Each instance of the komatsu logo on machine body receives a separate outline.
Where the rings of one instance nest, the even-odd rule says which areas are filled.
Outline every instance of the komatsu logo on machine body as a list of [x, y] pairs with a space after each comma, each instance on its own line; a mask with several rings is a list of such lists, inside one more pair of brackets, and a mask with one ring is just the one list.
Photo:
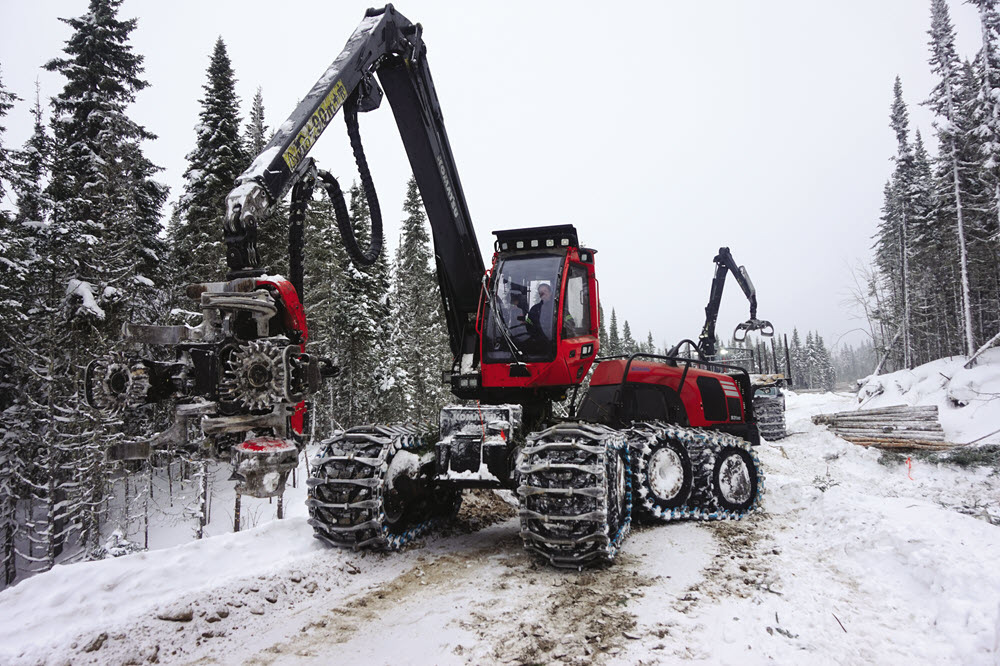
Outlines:
[[289, 169], [294, 169], [311, 148], [347, 98], [347, 91], [342, 81], [338, 81], [333, 87], [321, 104], [298, 133], [294, 140], [285, 151], [282, 156]]
[[437, 158], [437, 164], [442, 181], [445, 185], [446, 193], [452, 212], [456, 221], [461, 219], [457, 199], [448, 176], [447, 170], [442, 157], [440, 154]]

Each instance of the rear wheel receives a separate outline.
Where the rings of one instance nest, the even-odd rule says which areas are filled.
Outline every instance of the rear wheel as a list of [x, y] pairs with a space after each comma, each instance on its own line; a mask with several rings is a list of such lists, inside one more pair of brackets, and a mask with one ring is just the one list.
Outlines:
[[717, 505], [723, 510], [742, 514], [751, 509], [757, 500], [760, 475], [759, 465], [752, 453], [743, 447], [726, 445], [717, 453], [711, 480], [713, 494]]
[[782, 397], [756, 397], [753, 402], [753, 406], [760, 434], [765, 440], [772, 441], [779, 440], [787, 436], [785, 416], [784, 401]]

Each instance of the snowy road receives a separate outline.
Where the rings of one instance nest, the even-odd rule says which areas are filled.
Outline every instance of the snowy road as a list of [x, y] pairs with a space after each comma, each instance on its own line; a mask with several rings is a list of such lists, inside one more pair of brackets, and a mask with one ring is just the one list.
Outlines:
[[[921, 463], [880, 465], [878, 453], [853, 446], [812, 425], [808, 415], [850, 407], [850, 397], [800, 395], [789, 399], [789, 438], [759, 450], [767, 473], [766, 511], [744, 522], [706, 524], [686, 523], [637, 529], [613, 567], [579, 573], [552, 570], [523, 552], [511, 510], [495, 496], [478, 496], [458, 526], [394, 556], [346, 553], [321, 547], [301, 515], [244, 532], [135, 556], [57, 568], [0, 593], [0, 663], [189, 663], [212, 664], [386, 663], [399, 664], [562, 663], [655, 664], [686, 660], [728, 664], [1000, 663], [1000, 528], [990, 522], [1000, 504], [1000, 474], [989, 468], [954, 468]], [[509, 516], [484, 528], [485, 515]]]

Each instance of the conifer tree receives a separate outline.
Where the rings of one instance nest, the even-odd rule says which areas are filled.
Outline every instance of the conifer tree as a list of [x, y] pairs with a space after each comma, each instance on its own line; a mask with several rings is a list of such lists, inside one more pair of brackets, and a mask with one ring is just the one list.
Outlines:
[[396, 267], [393, 291], [393, 334], [391, 342], [398, 365], [395, 369], [395, 386], [402, 409], [401, 418], [418, 423], [432, 423], [447, 399], [447, 393], [442, 381], [441, 370], [449, 365], [450, 350], [445, 330], [440, 291], [434, 266], [425, 213], [415, 179], [408, 180], [401, 239], [396, 256]]
[[630, 355], [639, 351], [637, 342], [632, 335], [629, 323], [626, 319], [623, 326], [623, 330], [621, 343], [622, 353]]
[[35, 104], [32, 109], [34, 122], [32, 135], [21, 149], [15, 154], [13, 169], [15, 174], [12, 185], [17, 195], [17, 212], [16, 219], [21, 222], [40, 223], [45, 219], [52, 204], [45, 195], [43, 187], [51, 157], [51, 140], [46, 131], [39, 87], [36, 82]]
[[158, 276], [153, 272], [162, 251], [158, 236], [159, 209], [166, 197], [166, 189], [151, 178], [157, 169], [142, 154], [141, 142], [156, 137], [128, 117], [127, 108], [135, 99], [135, 94], [149, 85], [141, 78], [143, 57], [133, 52], [128, 40], [136, 25], [135, 19], [119, 20], [117, 15], [122, 0], [91, 0], [87, 15], [63, 20], [75, 30], [64, 48], [65, 57], [53, 59], [45, 67], [66, 77], [64, 89], [53, 100], [53, 158], [48, 192], [53, 202], [54, 257], [65, 263], [63, 287], [74, 297], [67, 299], [69, 316], [116, 334], [127, 313], [122, 305], [134, 302]]
[[[7, 186], [12, 180], [13, 172], [10, 156], [4, 145], [4, 136], [6, 129], [4, 125], [0, 125], [0, 204], [7, 198]], [[4, 88], [2, 80], [2, 69], [0, 69], [0, 123], [13, 107], [14, 102], [19, 99], [16, 95]], [[4, 209], [0, 209], [0, 221], [5, 227], [9, 222], [9, 216]]]
[[[12, 371], [12, 349], [15, 345], [24, 310], [21, 306], [23, 285], [27, 271], [26, 261], [28, 248], [23, 226], [14, 224], [14, 217], [0, 207], [0, 256], [4, 257], [0, 264], [0, 332], [9, 333], [9, 339], [0, 339], [0, 394], [9, 391], [15, 385], [10, 375]], [[5, 198], [8, 185], [16, 184], [13, 180], [16, 169], [10, 152], [4, 144], [5, 127], [0, 124], [0, 201]], [[18, 97], [4, 89], [0, 78], [0, 123], [2, 123]], [[8, 400], [0, 398], [0, 409], [4, 408]]]
[[622, 343], [619, 336], [616, 313], [614, 307], [612, 311], [608, 336], [608, 349], [606, 355], [612, 356], [621, 355], [623, 352]]
[[196, 147], [187, 155], [188, 167], [185, 173], [185, 190], [178, 203], [180, 219], [172, 240], [177, 265], [181, 268], [180, 283], [217, 279], [224, 271], [223, 222], [226, 210], [226, 198], [246, 164], [244, 145], [241, 139], [238, 100], [235, 90], [235, 76], [223, 39], [218, 37], [210, 59], [196, 134]]
[[[310, 205], [305, 223], [304, 290], [306, 295], [305, 306], [308, 322], [310, 351], [321, 357], [334, 359], [337, 355], [336, 334], [336, 321], [341, 303], [345, 277], [346, 261], [336, 224], [332, 206], [327, 200], [317, 200]], [[324, 382], [323, 392], [314, 401], [317, 433], [328, 433], [338, 426], [340, 417], [335, 400], [336, 382]]]
[[24, 479], [45, 509], [39, 522], [27, 525], [28, 535], [43, 547], [42, 565], [49, 566], [67, 543], [89, 548], [98, 542], [104, 507], [107, 471], [102, 443], [104, 434], [117, 427], [114, 423], [95, 423], [78, 399], [77, 371], [102, 349], [105, 338], [116, 337], [133, 304], [147, 305], [151, 299], [138, 297], [154, 293], [158, 273], [151, 270], [159, 260], [158, 219], [166, 189], [151, 178], [157, 169], [142, 155], [141, 142], [154, 136], [127, 116], [127, 108], [144, 87], [142, 57], [133, 52], [128, 40], [137, 22], [117, 19], [121, 0], [91, 0], [86, 15], [64, 20], [73, 30], [61, 57], [49, 61], [45, 68], [63, 75], [67, 83], [52, 101], [53, 158], [46, 192], [52, 202], [51, 223], [38, 228], [32, 240], [35, 256], [28, 306], [32, 314], [21, 336], [26, 360], [20, 365], [32, 367], [21, 387], [19, 428], [26, 442]]
[[971, 355], [975, 349], [971, 311], [967, 248], [966, 244], [961, 169], [960, 144], [964, 138], [960, 121], [962, 66], [955, 48], [955, 35], [945, 0], [931, 0], [931, 28], [929, 32], [931, 53], [930, 64], [938, 82], [926, 103], [941, 120], [937, 124], [938, 137], [940, 144], [941, 182], [946, 185], [940, 193], [943, 208], [953, 220], [957, 232], [962, 304], [962, 317], [966, 354]]
[[[17, 491], [16, 487], [21, 449], [17, 429], [18, 416], [13, 409], [14, 390], [18, 383], [13, 352], [17, 342], [17, 327], [21, 325], [20, 317], [22, 312], [16, 299], [25, 273], [23, 244], [6, 211], [0, 209], [0, 254], [5, 258], [0, 264], [0, 367], [0, 418], [0, 560], [2, 564], [2, 586], [11, 585], [16, 575], [15, 539], [18, 529], [16, 514]], [[10, 160], [3, 142], [5, 127], [0, 124], [0, 202], [4, 199], [6, 185], [11, 177]], [[18, 98], [4, 89], [0, 79], [0, 123]]]
[[599, 303], [599, 355], [605, 355], [609, 354], [609, 339], [603, 309], [603, 304]]
[[[371, 422], [383, 413], [380, 399], [386, 385], [385, 340], [388, 321], [388, 269], [384, 250], [374, 265], [367, 267], [356, 266], [347, 256], [341, 245], [336, 250], [345, 269], [342, 289], [338, 290], [339, 302], [334, 322], [336, 333], [335, 351], [340, 373], [336, 379], [335, 403], [339, 409], [338, 420], [346, 427]], [[366, 199], [355, 184], [351, 189], [350, 215], [358, 242], [364, 247], [370, 236], [370, 212]]]
[[996, 0], [969, 0], [970, 4], [977, 6], [979, 10], [982, 44], [981, 50], [977, 58], [979, 86], [974, 113], [976, 121], [976, 134], [980, 141], [981, 175], [987, 190], [991, 196], [987, 212], [993, 219], [996, 227], [1000, 227], [1000, 15]]
[[895, 82], [891, 119], [891, 126], [896, 134], [897, 142], [896, 168], [894, 178], [898, 232], [899, 296], [900, 305], [899, 322], [902, 330], [904, 367], [912, 367], [912, 357], [909, 267], [910, 243], [910, 214], [913, 180], [913, 156], [908, 137], [908, 114], [902, 98], [902, 86], [898, 76]]
[[801, 387], [808, 387], [805, 363], [801, 340], [797, 328], [793, 328], [793, 334], [788, 346], [789, 356], [793, 376], [797, 385]]
[[265, 116], [262, 89], [258, 87], [253, 98], [249, 115], [244, 132], [245, 153], [247, 164], [262, 152], [268, 141], [268, 128], [265, 121]]
[[[283, 202], [278, 202], [268, 214], [258, 221], [258, 238], [257, 251], [260, 265], [267, 268], [271, 274], [288, 274], [288, 251], [287, 208]], [[270, 132], [265, 120], [265, 113], [262, 90], [258, 87], [251, 104], [250, 112], [243, 135], [245, 163], [243, 169], [247, 168], [256, 156], [260, 154], [270, 139]], [[312, 241], [307, 239], [307, 245]]]

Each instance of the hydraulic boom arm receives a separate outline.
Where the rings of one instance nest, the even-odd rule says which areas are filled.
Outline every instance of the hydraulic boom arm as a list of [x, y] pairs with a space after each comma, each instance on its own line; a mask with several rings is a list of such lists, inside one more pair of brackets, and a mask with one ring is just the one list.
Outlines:
[[[390, 103], [433, 233], [437, 269], [453, 354], [459, 353], [467, 336], [475, 336], [475, 324], [484, 266], [445, 128], [428, 64], [420, 24], [412, 24], [389, 4], [381, 9], [370, 9], [341, 52], [247, 170], [240, 177], [228, 200], [225, 231], [230, 278], [259, 274], [255, 245], [257, 221], [294, 186], [305, 187], [308, 199], [317, 175], [336, 202], [339, 187], [331, 175], [316, 171], [308, 152], [339, 110], [343, 108], [373, 219], [373, 243], [367, 255], [354, 248], [350, 224], [337, 220], [353, 259], [361, 264], [374, 262], [381, 245], [380, 228], [375, 232], [377, 204], [357, 132], [356, 113], [377, 109], [382, 97], [380, 82]], [[302, 219], [293, 215], [290, 241], [296, 233], [301, 247]], [[291, 281], [301, 293], [301, 277], [297, 278], [293, 251]]]
[[744, 340], [748, 331], [760, 330], [762, 335], [767, 336], [773, 335], [773, 327], [768, 321], [756, 319], [757, 304], [755, 288], [745, 268], [736, 264], [728, 247], [721, 247], [714, 260], [716, 266], [709, 301], [706, 307], [706, 321], [699, 337], [699, 350], [704, 357], [712, 357], [717, 353], [716, 324], [727, 275], [731, 273], [748, 299], [750, 306], [750, 319], [738, 325], [733, 336], [738, 340]]

